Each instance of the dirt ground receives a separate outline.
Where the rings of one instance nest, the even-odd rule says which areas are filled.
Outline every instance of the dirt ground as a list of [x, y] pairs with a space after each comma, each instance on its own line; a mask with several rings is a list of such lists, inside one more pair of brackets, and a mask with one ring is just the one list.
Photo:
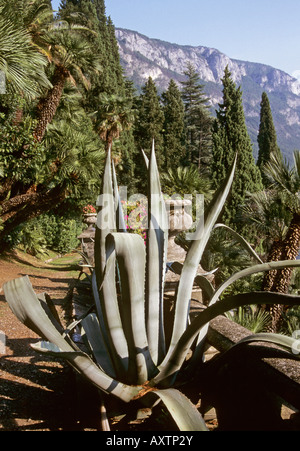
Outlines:
[[5, 256], [0, 258], [0, 331], [1, 335], [0, 370], [0, 431], [59, 431], [82, 430], [97, 430], [97, 426], [86, 415], [84, 419], [78, 408], [77, 379], [72, 369], [60, 361], [56, 361], [38, 354], [29, 345], [39, 341], [39, 337], [19, 322], [10, 309], [4, 298], [2, 287], [5, 282], [12, 279], [28, 275], [36, 293], [47, 292], [59, 310], [68, 295], [68, 291], [73, 282], [79, 274], [76, 262], [80, 260], [80, 256], [74, 254], [52, 262], [44, 263], [19, 251], [15, 251]]

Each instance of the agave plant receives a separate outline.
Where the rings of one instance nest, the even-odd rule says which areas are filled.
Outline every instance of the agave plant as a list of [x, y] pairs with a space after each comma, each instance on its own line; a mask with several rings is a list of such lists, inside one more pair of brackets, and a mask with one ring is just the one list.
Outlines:
[[[95, 268], [92, 279], [93, 293], [95, 302], [94, 309], [65, 330], [58, 324], [43, 297], [38, 297], [34, 292], [27, 276], [5, 283], [4, 290], [7, 301], [16, 315], [22, 322], [44, 339], [32, 347], [37, 351], [63, 358], [93, 384], [105, 393], [113, 395], [126, 403], [137, 400], [151, 405], [160, 400], [166, 405], [180, 430], [191, 431], [207, 430], [205, 423], [199, 412], [189, 399], [177, 387], [189, 382], [196, 368], [203, 364], [203, 356], [206, 334], [210, 320], [227, 311], [244, 305], [268, 303], [299, 304], [299, 296], [258, 292], [219, 298], [229, 285], [243, 277], [262, 271], [300, 265], [299, 261], [262, 263], [256, 254], [243, 238], [235, 234], [240, 243], [248, 249], [257, 261], [254, 265], [233, 275], [215, 290], [204, 276], [197, 275], [197, 270], [212, 230], [223, 225], [216, 223], [224, 205], [234, 177], [235, 163], [223, 184], [215, 194], [205, 215], [204, 223], [197, 227], [194, 239], [187, 253], [184, 264], [177, 266], [181, 275], [176, 294], [173, 326], [170, 340], [166, 340], [165, 335], [167, 322], [163, 312], [165, 274], [167, 267], [168, 218], [160, 187], [154, 145], [149, 160], [145, 157], [148, 173], [148, 228], [146, 246], [140, 235], [127, 233], [123, 219], [116, 178], [109, 150], [104, 171], [102, 192], [98, 200], [98, 214], [95, 244]], [[189, 321], [190, 301], [195, 281], [210, 298], [209, 305], [193, 319]], [[295, 348], [295, 339], [278, 335], [260, 334], [251, 336], [248, 340], [271, 340], [291, 350]], [[80, 350], [71, 338], [70, 329], [79, 323], [91, 353]]]

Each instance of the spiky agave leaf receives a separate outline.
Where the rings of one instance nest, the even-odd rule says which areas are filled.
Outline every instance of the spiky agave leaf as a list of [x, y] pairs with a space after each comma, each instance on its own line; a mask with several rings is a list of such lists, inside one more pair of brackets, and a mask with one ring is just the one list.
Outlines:
[[[32, 330], [49, 341], [42, 341], [31, 346], [37, 352], [42, 353], [66, 360], [70, 365], [104, 393], [111, 394], [126, 402], [136, 399], [141, 399], [149, 394], [149, 390], [163, 401], [181, 430], [191, 431], [206, 430], [204, 421], [194, 405], [182, 394], [176, 390], [158, 390], [152, 391], [151, 387], [131, 386], [124, 384], [109, 376], [103, 371], [92, 361], [88, 355], [78, 349], [76, 345], [70, 340], [68, 336], [64, 338], [61, 334], [60, 327], [54, 327], [56, 323], [49, 310], [43, 308], [42, 303], [35, 294], [29, 280], [28, 276], [7, 282], [4, 286], [4, 292], [8, 303], [14, 313], [20, 321]], [[94, 342], [91, 338], [95, 331], [91, 331], [95, 325], [88, 324], [84, 321], [85, 330], [88, 331], [90, 343]], [[97, 333], [96, 341], [99, 338]], [[99, 342], [95, 344], [99, 347]], [[100, 362], [103, 364], [102, 357]]]
[[178, 390], [172, 388], [161, 390], [156, 390], [152, 393], [162, 400], [169, 412], [172, 416], [178, 427], [182, 431], [209, 431], [202, 417], [197, 409], [185, 395]]
[[116, 285], [116, 269], [114, 256], [110, 260], [110, 268], [105, 276], [107, 259], [106, 250], [106, 238], [112, 232], [116, 232], [116, 218], [115, 195], [113, 187], [111, 160], [111, 150], [109, 149], [107, 156], [103, 177], [101, 194], [96, 202], [99, 209], [97, 219], [95, 237], [95, 248], [94, 246], [96, 280], [98, 289], [98, 294], [94, 295], [99, 320], [103, 316], [112, 359], [114, 363], [116, 373], [120, 379], [124, 379], [128, 371], [129, 358], [127, 342], [125, 337], [119, 309]]
[[236, 163], [236, 158], [230, 172], [221, 186], [216, 192], [207, 210], [203, 225], [200, 220], [195, 233], [195, 239], [191, 245], [182, 268], [176, 300], [174, 322], [171, 340], [167, 355], [160, 366], [161, 371], [168, 363], [170, 357], [180, 338], [186, 329], [189, 312], [190, 299], [196, 274], [204, 251], [214, 226], [224, 206], [224, 204], [230, 191], [234, 175]]
[[[202, 350], [209, 322], [216, 317], [223, 314], [228, 311], [238, 307], [255, 304], [270, 304], [293, 305], [300, 305], [300, 296], [268, 292], [256, 292], [244, 293], [233, 296], [229, 296], [217, 302], [218, 298], [222, 291], [221, 287], [215, 293], [209, 306], [197, 315], [197, 316], [186, 329], [178, 341], [169, 359], [151, 383], [155, 385], [161, 383], [168, 385], [176, 376], [185, 361], [186, 355], [193, 343], [195, 339], [199, 336], [198, 344], [193, 356], [188, 363], [193, 367], [197, 362], [194, 355], [199, 359], [203, 354], [197, 350]], [[271, 268], [276, 269], [291, 265], [295, 267], [300, 265], [300, 261], [286, 261], [282, 262], [276, 262], [260, 265], [255, 265], [254, 267], [243, 270], [230, 278], [231, 283], [232, 282], [242, 277], [261, 271], [267, 271]], [[229, 280], [223, 284], [223, 289], [230, 285]]]
[[149, 344], [150, 353], [155, 364], [162, 361], [165, 352], [165, 341], [163, 325], [163, 291], [166, 268], [168, 237], [168, 219], [164, 201], [162, 195], [157, 165], [155, 156], [154, 143], [153, 144], [151, 154], [148, 166], [148, 219], [147, 242], [146, 285], [146, 296], [145, 303], [147, 327], [147, 333]]
[[129, 358], [129, 364], [128, 375], [131, 383], [140, 384], [144, 383], [152, 376], [155, 369], [149, 350], [146, 330], [145, 307], [145, 298], [144, 294], [145, 286], [145, 278], [146, 256], [144, 241], [138, 234], [113, 233], [107, 236], [106, 243], [107, 254], [109, 259], [116, 258], [118, 265], [120, 277], [120, 312], [124, 333], [128, 344]]
[[127, 402], [133, 399], [138, 394], [142, 387], [137, 386], [133, 387], [119, 382], [106, 374], [94, 363], [88, 355], [78, 349], [68, 336], [63, 337], [59, 329], [54, 326], [55, 322], [53, 317], [50, 312], [45, 310], [35, 293], [29, 280], [28, 275], [5, 283], [3, 287], [6, 299], [11, 309], [18, 319], [25, 325], [47, 341], [43, 341], [33, 346], [36, 351], [44, 353], [48, 353], [67, 360], [70, 365], [90, 380], [90, 382], [106, 393], [112, 394]]

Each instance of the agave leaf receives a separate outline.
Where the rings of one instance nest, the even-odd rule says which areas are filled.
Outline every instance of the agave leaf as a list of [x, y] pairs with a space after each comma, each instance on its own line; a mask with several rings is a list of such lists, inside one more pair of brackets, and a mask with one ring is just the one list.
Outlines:
[[47, 315], [57, 330], [63, 335], [64, 329], [61, 324], [59, 317], [56, 311], [55, 306], [52, 301], [50, 297], [45, 293], [41, 293], [43, 294], [38, 294], [37, 296], [41, 304]]
[[263, 262], [259, 256], [254, 250], [248, 242], [239, 234], [227, 225], [223, 224], [219, 223], [221, 224], [216, 224], [213, 229], [219, 228], [223, 228], [228, 231], [229, 231], [232, 236], [236, 239], [236, 241], [240, 243], [249, 253], [258, 263], [263, 263]]
[[[99, 324], [103, 338], [105, 341], [106, 346], [108, 346], [109, 342], [109, 340], [103, 313], [99, 293], [96, 276], [96, 271], [93, 271], [92, 278], [92, 290], [95, 304], [97, 311], [97, 313]], [[109, 271], [109, 268], [106, 267], [106, 271]]]
[[143, 149], [141, 150], [144, 160], [145, 164], [148, 169], [149, 166], [149, 160], [146, 154]]
[[117, 179], [116, 174], [115, 167], [114, 165], [112, 166], [113, 172], [112, 170], [113, 181], [114, 197], [115, 201], [116, 217], [116, 228], [118, 232], [122, 232], [127, 233], [123, 212], [120, 197], [118, 187]]
[[[300, 261], [286, 260], [287, 261], [270, 262], [251, 266], [240, 271], [235, 274], [229, 278], [222, 284], [218, 288], [215, 292], [210, 301], [209, 305], [214, 304], [219, 298], [222, 293], [233, 283], [242, 278], [261, 272], [269, 271], [273, 269], [282, 269], [288, 267], [295, 267], [300, 266]], [[206, 333], [207, 333], [208, 325], [203, 329], [201, 331], [198, 340], [198, 344], [205, 339]]]
[[162, 368], [168, 361], [171, 354], [179, 339], [184, 332], [186, 327], [189, 311], [190, 299], [194, 282], [201, 259], [212, 230], [224, 206], [227, 197], [230, 191], [234, 175], [236, 163], [236, 158], [229, 174], [221, 186], [216, 192], [208, 208], [204, 224], [199, 223], [195, 232], [196, 237], [189, 249], [182, 269], [176, 301], [174, 323], [172, 336], [168, 352], [162, 364]]
[[137, 395], [142, 387], [133, 387], [122, 384], [107, 375], [84, 353], [78, 350], [75, 344], [64, 338], [54, 325], [43, 308], [30, 283], [28, 276], [23, 277], [6, 282], [3, 286], [5, 297], [11, 309], [18, 319], [25, 325], [47, 341], [33, 346], [35, 350], [41, 352], [46, 352], [66, 359], [68, 363], [88, 378], [94, 384], [99, 388], [107, 393], [112, 393], [127, 402]]
[[[211, 299], [215, 291], [214, 287], [213, 286], [207, 278], [207, 276], [214, 274], [215, 270], [212, 271], [203, 273], [196, 276], [194, 282], [197, 286], [203, 290], [208, 299]], [[171, 262], [173, 263], [168, 263], [168, 269], [177, 274], [181, 275], [182, 271], [183, 264], [179, 262]]]
[[45, 309], [44, 302], [40, 300], [34, 292], [28, 276], [25, 276], [6, 282], [3, 286], [5, 297], [12, 311], [19, 320], [23, 324], [33, 331], [42, 338], [46, 338], [50, 341], [58, 341], [58, 346], [66, 344], [61, 334], [62, 330], [57, 324], [49, 309]]
[[165, 405], [172, 416], [178, 427], [180, 431], [208, 431], [205, 423], [201, 415], [197, 409], [187, 397], [182, 393], [178, 390], [171, 388], [170, 389], [160, 390], [156, 390], [151, 392], [161, 399]]
[[248, 337], [246, 337], [239, 341], [235, 346], [243, 343], [258, 342], [266, 342], [274, 344], [282, 347], [292, 353], [295, 357], [300, 358], [299, 340], [292, 337], [279, 334], [271, 333], [257, 333], [259, 334], [254, 334]]
[[283, 269], [289, 267], [300, 267], [300, 260], [283, 260], [285, 261], [270, 262], [251, 266], [240, 271], [235, 274], [229, 278], [223, 283], [220, 285], [211, 299], [210, 304], [212, 304], [216, 302], [224, 291], [226, 289], [233, 283], [240, 279], [251, 275], [256, 273], [274, 270]]
[[122, 326], [118, 303], [116, 284], [116, 267], [112, 256], [109, 270], [107, 272], [106, 239], [109, 233], [116, 231], [116, 222], [115, 199], [113, 187], [111, 164], [111, 152], [109, 148], [106, 160], [102, 184], [102, 191], [96, 203], [100, 208], [97, 217], [95, 240], [95, 270], [101, 308], [96, 303], [98, 317], [100, 322], [102, 315], [104, 322], [112, 358], [118, 378], [122, 379], [126, 374], [128, 370], [128, 350], [126, 341]]
[[[256, 304], [271, 304], [296, 305], [300, 305], [300, 297], [292, 295], [268, 292], [252, 292], [248, 293], [244, 293], [233, 296], [228, 296], [221, 301], [212, 303], [206, 309], [199, 313], [195, 319], [190, 324], [182, 335], [174, 348], [173, 352], [168, 361], [157, 376], [152, 380], [155, 384], [160, 383], [165, 379], [165, 383], [170, 383], [169, 378], [174, 379], [178, 371], [181, 367], [185, 359], [187, 353], [198, 334], [205, 328], [205, 332], [209, 322], [216, 317], [223, 314], [231, 309], [247, 305]], [[193, 356], [191, 362], [191, 366], [195, 365], [195, 360]], [[203, 345], [203, 340], [197, 346], [201, 349]], [[197, 358], [201, 357], [200, 353], [196, 351]]]
[[97, 315], [92, 313], [83, 318], [81, 322], [81, 326], [84, 333], [80, 333], [87, 344], [91, 351], [97, 363], [102, 370], [108, 375], [116, 379], [116, 376], [112, 361], [111, 360], [109, 351], [101, 329]]
[[195, 284], [199, 286], [198, 287], [202, 289], [204, 293], [207, 297], [209, 299], [212, 297], [215, 291], [214, 287], [213, 286], [207, 278], [203, 275], [197, 275], [195, 279]]
[[143, 387], [137, 386], [130, 386], [117, 381], [106, 374], [92, 361], [88, 355], [80, 351], [69, 351], [61, 349], [53, 343], [45, 341], [39, 342], [30, 346], [37, 352], [49, 355], [66, 360], [72, 367], [85, 377], [94, 385], [105, 393], [114, 395], [125, 402], [129, 402], [135, 398], [139, 393]]
[[161, 361], [165, 353], [165, 344], [163, 324], [163, 290], [166, 265], [168, 238], [168, 219], [164, 201], [161, 191], [160, 182], [153, 144], [148, 171], [148, 187], [149, 191], [148, 196], [148, 227], [146, 244], [147, 248], [146, 281], [146, 318], [149, 347], [152, 358], [155, 364]]
[[115, 253], [119, 267], [121, 291], [120, 309], [124, 332], [128, 344], [129, 354], [129, 375], [132, 383], [143, 383], [147, 381], [155, 369], [149, 350], [146, 329], [144, 294], [145, 286], [145, 277], [146, 255], [144, 241], [138, 234], [131, 234], [115, 233], [108, 235], [106, 244], [108, 256], [109, 254], [111, 259]]

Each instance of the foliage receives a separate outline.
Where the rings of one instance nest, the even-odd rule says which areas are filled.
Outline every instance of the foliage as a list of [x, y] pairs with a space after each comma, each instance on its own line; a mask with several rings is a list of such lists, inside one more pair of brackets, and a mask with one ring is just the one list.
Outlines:
[[207, 200], [211, 198], [212, 193], [210, 181], [208, 177], [201, 176], [196, 166], [192, 165], [190, 166], [181, 166], [168, 169], [165, 173], [162, 174], [162, 183], [166, 194], [171, 196], [175, 194], [183, 196], [187, 194], [191, 195], [202, 194], [206, 195]]
[[[163, 168], [164, 163], [163, 142], [163, 133], [162, 135], [164, 120], [164, 115], [155, 83], [151, 77], [149, 77], [145, 85], [143, 86], [141, 95], [139, 96], [137, 110], [137, 119], [135, 125], [134, 134], [137, 148], [141, 151], [142, 149], [148, 157], [154, 140], [156, 144], [158, 165], [159, 169]], [[141, 174], [139, 175], [142, 180], [141, 186], [145, 186], [145, 174], [142, 167], [140, 170]]]
[[[4, 286], [5, 297], [18, 318], [46, 340], [32, 346], [36, 351], [63, 358], [101, 390], [115, 396], [125, 402], [139, 400], [151, 406], [159, 399], [164, 402], [181, 430], [207, 430], [204, 422], [199, 413], [191, 403], [174, 385], [190, 383], [196, 367], [201, 370], [207, 328], [210, 320], [233, 309], [258, 303], [299, 304], [299, 297], [273, 293], [251, 292], [220, 298], [232, 283], [256, 273], [287, 266], [300, 267], [300, 261], [288, 261], [263, 263], [244, 239], [227, 227], [258, 263], [250, 266], [232, 275], [215, 289], [201, 277], [196, 277], [198, 267], [213, 229], [224, 226], [216, 223], [230, 190], [234, 175], [235, 161], [224, 183], [216, 193], [206, 211], [204, 225], [199, 224], [195, 236], [180, 271], [181, 275], [176, 295], [174, 318], [170, 341], [166, 342], [165, 335], [167, 324], [162, 314], [164, 278], [167, 265], [166, 258], [166, 248], [168, 240], [168, 228], [166, 212], [161, 192], [155, 156], [153, 147], [150, 157], [146, 162], [149, 178], [148, 207], [148, 229], [146, 246], [139, 235], [126, 233], [122, 217], [119, 213], [120, 202], [115, 175], [111, 167], [111, 154], [107, 155], [102, 191], [98, 201], [99, 210], [96, 228], [95, 255], [95, 271], [93, 275], [94, 312], [89, 312], [64, 331], [47, 309], [42, 307], [44, 300], [36, 296], [27, 277], [8, 282]], [[206, 291], [210, 299], [208, 307], [199, 313], [193, 321], [189, 323], [189, 310], [191, 293], [195, 281]], [[291, 350], [295, 340], [288, 337], [258, 334], [251, 337], [245, 341], [273, 341]], [[80, 324], [92, 357], [79, 350], [70, 335], [71, 329]]]
[[[104, 147], [97, 133], [91, 116], [98, 99], [87, 94], [86, 87], [98, 95], [104, 92], [102, 82], [105, 78], [106, 92], [125, 93], [125, 82], [121, 71], [116, 68], [116, 43], [112, 40], [113, 25], [105, 16], [104, 2], [99, 1], [94, 5], [89, 1], [81, 2], [77, 11], [66, 8], [73, 2], [63, 2], [60, 11], [59, 21], [54, 21], [51, 3], [47, 0], [13, 0], [0, 3], [4, 30], [0, 37], [3, 41], [0, 68], [5, 67], [6, 81], [6, 94], [0, 96], [1, 127], [0, 196], [2, 201], [1, 220], [1, 243], [7, 242], [6, 237], [21, 224], [63, 203], [74, 203], [75, 195], [79, 206], [89, 190], [90, 199], [98, 193], [104, 158]], [[99, 57], [105, 64], [105, 77], [99, 71]], [[111, 80], [111, 68], [120, 78]], [[101, 52], [94, 51], [101, 41]], [[100, 27], [105, 33], [100, 35]], [[114, 87], [109, 87], [110, 80]]]
[[182, 82], [182, 95], [185, 111], [184, 117], [185, 121], [186, 147], [186, 151], [185, 164], [196, 164], [199, 169], [207, 169], [211, 156], [211, 131], [213, 120], [209, 112], [209, 99], [205, 97], [204, 91], [204, 87], [200, 82], [200, 78], [193, 65], [189, 62], [186, 70], [184, 73], [186, 80]]
[[265, 164], [264, 173], [272, 187], [278, 191], [281, 195], [286, 208], [287, 209], [294, 213], [300, 212], [300, 198], [299, 194], [300, 188], [300, 150], [295, 150], [293, 154], [294, 164], [292, 167], [287, 161], [282, 158], [280, 153], [275, 152], [270, 155], [269, 161]]
[[30, 34], [17, 16], [12, 2], [8, 2], [1, 0], [0, 5], [0, 70], [4, 73], [6, 80], [6, 84], [11, 86], [13, 92], [22, 92], [26, 99], [32, 99], [41, 94], [43, 88], [51, 86], [45, 72], [47, 63], [45, 56], [40, 53], [36, 47], [32, 46]]
[[130, 233], [136, 233], [140, 235], [146, 243], [147, 229], [147, 225], [148, 227], [147, 220], [148, 220], [147, 213], [148, 208], [147, 201], [144, 197], [142, 197], [136, 201], [121, 201], [121, 203], [124, 219], [126, 230]]
[[272, 114], [270, 105], [269, 100], [267, 94], [263, 91], [261, 103], [260, 120], [259, 130], [257, 139], [259, 148], [258, 154], [257, 165], [260, 168], [264, 185], [269, 181], [266, 178], [263, 170], [264, 166], [269, 160], [272, 153], [276, 154], [280, 152], [278, 147], [277, 140], [276, 131], [274, 126]]
[[227, 66], [223, 80], [223, 102], [219, 108], [213, 129], [213, 145], [212, 174], [213, 186], [217, 188], [226, 175], [236, 155], [238, 156], [236, 176], [233, 185], [231, 195], [225, 207], [224, 212], [223, 221], [241, 233], [242, 229], [238, 221], [237, 215], [240, 208], [244, 203], [247, 193], [251, 193], [256, 192], [262, 189], [262, 184], [260, 172], [255, 164], [252, 146], [245, 123], [245, 119], [242, 102], [242, 94], [240, 88], [237, 88], [231, 77], [231, 74]]
[[0, 163], [0, 184], [8, 177], [20, 182], [20, 181], [25, 185], [29, 185], [32, 183], [39, 183], [43, 180], [42, 167], [46, 159], [44, 144], [36, 142], [33, 135], [35, 124], [31, 117], [27, 116], [22, 124], [14, 125], [11, 121], [7, 120], [7, 114], [0, 113], [0, 154], [1, 158]]
[[63, 217], [51, 212], [40, 216], [22, 224], [15, 229], [11, 234], [7, 235], [5, 239], [9, 247], [19, 247], [29, 254], [36, 256], [45, 256], [51, 250], [60, 254], [64, 254], [77, 248], [79, 244], [78, 237], [82, 230], [82, 224], [79, 219]]
[[164, 119], [163, 131], [164, 143], [164, 154], [165, 158], [164, 165], [164, 170], [169, 170], [174, 169], [181, 165], [182, 163], [184, 152], [184, 105], [181, 98], [181, 94], [174, 80], [171, 80], [167, 90], [162, 95]]
[[270, 316], [268, 312], [265, 312], [260, 309], [253, 306], [249, 306], [247, 307], [239, 307], [238, 309], [225, 313], [226, 317], [244, 327], [254, 333], [266, 332], [266, 327], [270, 321]]

